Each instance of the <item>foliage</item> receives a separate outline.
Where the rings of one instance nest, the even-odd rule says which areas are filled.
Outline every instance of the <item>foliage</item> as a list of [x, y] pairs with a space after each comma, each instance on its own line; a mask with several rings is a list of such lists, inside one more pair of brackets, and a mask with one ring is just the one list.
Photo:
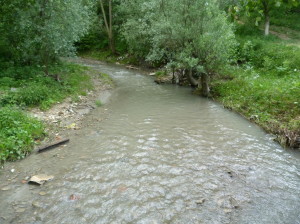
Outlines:
[[27, 107], [39, 106], [43, 109], [47, 109], [53, 104], [72, 94], [83, 94], [85, 90], [91, 89], [92, 85], [89, 76], [84, 74], [86, 68], [78, 65], [64, 63], [51, 66], [50, 69], [51, 73], [56, 74], [60, 81], [58, 82], [54, 77], [46, 76], [44, 75], [41, 67], [30, 66], [22, 67], [12, 67], [0, 73], [0, 91], [2, 92], [2, 96], [0, 96], [0, 105], [4, 106], [7, 105], [15, 105]]
[[88, 30], [89, 24], [89, 7], [81, 0], [69, 0], [65, 1], [55, 0], [50, 1], [46, 0], [40, 0], [36, 1], [30, 0], [17, 0], [13, 1], [7, 0], [1, 2], [0, 10], [2, 13], [0, 17], [0, 30], [3, 30], [5, 40], [10, 47], [11, 54], [13, 54], [13, 61], [21, 63], [36, 63], [47, 66], [58, 59], [58, 57], [68, 55], [74, 50], [73, 43], [79, 39]]
[[286, 10], [287, 8], [291, 8], [296, 6], [300, 3], [299, 2], [298, 0], [243, 0], [244, 10], [245, 10], [247, 14], [252, 14], [252, 16], [254, 16], [256, 20], [256, 24], [257, 24], [264, 19], [265, 23], [265, 35], [269, 35], [270, 19], [270, 15], [272, 11], [281, 9]]
[[300, 13], [298, 12], [294, 12], [291, 10], [287, 10], [283, 11], [273, 10], [275, 11], [271, 14], [272, 22], [273, 25], [281, 26], [292, 29], [298, 31], [300, 31], [300, 23], [294, 21], [300, 21]]
[[43, 137], [44, 133], [44, 127], [42, 123], [30, 117], [21, 111], [15, 108], [3, 107], [0, 110], [0, 163], [3, 163], [5, 161], [11, 161], [24, 158], [25, 156], [29, 154], [33, 147], [35, 140]]
[[194, 71], [203, 74], [209, 75], [220, 66], [226, 64], [235, 45], [234, 35], [232, 27], [227, 20], [225, 13], [219, 9], [216, 1], [212, 1], [208, 2], [204, 0], [195, 1], [189, 0], [169, 0], [161, 1], [155, 0], [147, 1], [140, 0], [132, 2], [125, 1], [121, 6], [127, 10], [127, 19], [123, 27], [123, 34], [129, 47], [130, 52], [138, 57], [142, 57], [155, 65], [173, 63], [179, 69]]
[[286, 45], [285, 42], [274, 37], [264, 38], [260, 34], [243, 25], [237, 29], [238, 33], [239, 47], [237, 51], [238, 66], [225, 67], [219, 71], [219, 76], [214, 78], [212, 85], [212, 92], [214, 97], [221, 101], [224, 105], [241, 113], [248, 118], [253, 120], [268, 131], [281, 136], [281, 143], [291, 146], [294, 144], [296, 137], [300, 135], [300, 101], [300, 49], [295, 47]]
[[269, 38], [267, 39], [256, 36], [240, 36], [238, 37], [240, 44], [237, 52], [237, 56], [240, 63], [244, 63], [246, 67], [252, 67], [259, 70], [263, 73], [278, 77], [283, 76], [295, 74], [295, 72], [299, 71], [300, 65], [300, 53], [299, 49], [293, 46], [288, 46], [281, 41], [275, 38]]

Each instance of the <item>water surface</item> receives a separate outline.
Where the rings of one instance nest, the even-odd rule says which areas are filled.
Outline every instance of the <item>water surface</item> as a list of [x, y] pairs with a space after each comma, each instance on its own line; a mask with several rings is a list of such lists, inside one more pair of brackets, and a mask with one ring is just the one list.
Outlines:
[[[115, 80], [117, 87], [109, 103], [101, 108], [95, 110], [91, 116], [97, 117], [104, 110], [108, 111], [107, 119], [101, 122], [92, 122], [91, 127], [79, 131], [68, 146], [59, 152], [61, 157], [57, 159], [55, 150], [44, 154], [34, 155], [13, 165], [16, 170], [22, 170], [23, 175], [41, 172], [55, 175], [55, 179], [41, 187], [20, 184], [18, 179], [9, 191], [0, 191], [0, 218], [0, 223], [147, 223], [183, 223], [238, 224], [242, 223], [257, 224], [300, 224], [300, 158], [299, 153], [283, 149], [259, 128], [236, 114], [225, 109], [215, 102], [192, 95], [191, 89], [169, 85], [156, 85], [151, 77], [116, 66], [107, 65], [90, 61], [85, 63], [100, 71], [107, 73]], [[5, 173], [0, 176], [1, 186], [12, 176]], [[72, 194], [76, 195], [76, 200], [69, 200]], [[44, 196], [40, 195], [41, 191], [46, 192]]]

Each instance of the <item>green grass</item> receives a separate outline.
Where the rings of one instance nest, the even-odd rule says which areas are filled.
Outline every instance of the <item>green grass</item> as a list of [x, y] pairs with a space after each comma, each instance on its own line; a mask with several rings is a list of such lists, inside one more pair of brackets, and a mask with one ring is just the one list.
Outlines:
[[101, 81], [105, 84], [112, 86], [114, 86], [114, 82], [112, 78], [107, 74], [105, 73], [101, 73], [100, 76]]
[[[51, 67], [50, 72], [51, 76], [46, 76], [40, 67], [12, 67], [0, 73], [0, 90], [1, 94], [0, 99], [0, 106], [13, 105], [17, 105], [23, 107], [39, 107], [45, 110], [50, 108], [54, 104], [62, 100], [70, 95], [84, 95], [86, 90], [92, 89], [92, 84], [89, 76], [85, 74], [86, 72], [86, 68], [79, 65], [65, 63]], [[55, 80], [53, 76], [58, 77], [59, 81]]]
[[20, 110], [16, 108], [6, 107], [0, 109], [0, 163], [3, 163], [5, 161], [12, 161], [24, 158], [27, 155], [31, 152], [36, 139], [41, 139], [44, 135], [44, 128], [43, 124], [35, 119], [30, 117]]
[[44, 110], [49, 109], [52, 105], [61, 101], [70, 95], [72, 99], [79, 99], [78, 95], [87, 95], [86, 91], [93, 89], [91, 78], [88, 74], [88, 68], [79, 65], [67, 63], [62, 63], [51, 66], [49, 72], [50, 76], [46, 76], [43, 71], [43, 68], [35, 66], [24, 66], [20, 67], [2, 64], [2, 69], [0, 73], [0, 162], [17, 160], [23, 158], [30, 153], [33, 148], [35, 140], [43, 137], [44, 133], [44, 127], [41, 122], [25, 114], [24, 109], [34, 107], [38, 107]]
[[101, 101], [100, 100], [96, 100], [95, 103], [97, 107], [101, 107], [103, 105]]
[[294, 146], [296, 138], [300, 136], [300, 49], [292, 46], [288, 46], [288, 42], [272, 36], [267, 38], [264, 37], [255, 32], [250, 35], [245, 32], [239, 32], [238, 39], [240, 44], [237, 53], [237, 58], [240, 65], [232, 65], [220, 71], [218, 76], [214, 77], [212, 84], [212, 91], [213, 97], [220, 101], [227, 107], [231, 108], [257, 123], [266, 130], [277, 135], [279, 140], [283, 145]]
[[293, 30], [300, 31], [300, 22], [299, 24], [300, 18], [300, 13], [298, 12], [293, 12], [295, 13], [289, 12], [274, 12], [271, 16], [271, 24], [278, 26], [280, 26], [292, 29]]

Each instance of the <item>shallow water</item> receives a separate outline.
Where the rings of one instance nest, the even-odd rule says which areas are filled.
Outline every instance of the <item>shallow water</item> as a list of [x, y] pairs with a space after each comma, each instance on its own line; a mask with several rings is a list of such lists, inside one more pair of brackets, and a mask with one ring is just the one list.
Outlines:
[[[92, 117], [105, 110], [109, 111], [107, 118], [101, 122], [94, 122], [90, 127], [80, 131], [68, 146], [59, 151], [61, 158], [57, 158], [54, 151], [32, 156], [11, 166], [20, 172], [8, 191], [0, 191], [0, 223], [179, 223], [201, 223], [224, 224], [228, 223], [291, 224], [300, 223], [300, 158], [299, 153], [283, 149], [259, 128], [236, 114], [225, 109], [215, 102], [192, 95], [190, 88], [184, 88], [171, 85], [156, 85], [151, 77], [116, 66], [111, 66], [89, 61], [89, 65], [112, 76], [118, 86], [107, 105], [94, 111]], [[31, 175], [32, 171], [55, 175], [55, 179], [40, 187], [19, 183], [18, 176]], [[5, 172], [0, 177], [2, 187], [8, 179], [13, 179], [13, 174]], [[74, 201], [69, 199], [72, 193], [76, 196]], [[46, 195], [38, 195], [42, 190]]]

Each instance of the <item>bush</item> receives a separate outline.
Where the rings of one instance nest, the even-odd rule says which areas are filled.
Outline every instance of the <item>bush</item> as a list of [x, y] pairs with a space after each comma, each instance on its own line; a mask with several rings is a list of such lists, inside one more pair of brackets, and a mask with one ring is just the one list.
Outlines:
[[8, 161], [12, 161], [23, 158], [27, 155], [32, 151], [35, 140], [43, 137], [44, 133], [44, 128], [41, 122], [28, 116], [21, 111], [15, 108], [3, 107], [5, 108], [0, 108], [0, 162]]
[[238, 36], [239, 46], [237, 52], [238, 61], [246, 66], [250, 66], [261, 71], [261, 73], [270, 74], [280, 76], [295, 74], [299, 70], [300, 66], [300, 50], [294, 46], [290, 46], [286, 45], [283, 41], [279, 40], [275, 37], [268, 38], [255, 36]]
[[43, 74], [42, 68], [30, 66], [24, 67], [12, 67], [0, 73], [0, 88], [4, 91], [0, 97], [0, 106], [13, 105], [17, 105], [23, 107], [31, 107], [38, 106], [42, 109], [48, 109], [53, 104], [72, 94], [82, 94], [84, 90], [91, 89], [92, 87], [90, 77], [84, 74], [86, 70], [84, 67], [78, 65], [68, 64], [59, 64], [51, 67], [50, 74], [55, 74], [59, 77], [60, 81], [55, 80], [54, 77], [50, 77]]

